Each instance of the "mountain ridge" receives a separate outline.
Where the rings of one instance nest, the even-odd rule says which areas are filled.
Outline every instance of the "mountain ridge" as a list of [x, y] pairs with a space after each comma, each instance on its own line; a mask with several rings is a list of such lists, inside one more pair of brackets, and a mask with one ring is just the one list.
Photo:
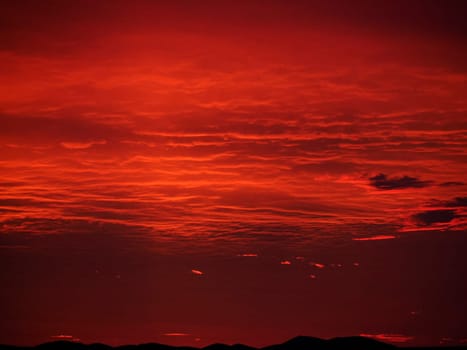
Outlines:
[[228, 344], [216, 343], [205, 346], [201, 348], [188, 346], [174, 346], [157, 343], [150, 343], [134, 344], [114, 346], [98, 343], [84, 344], [84, 343], [62, 340], [48, 342], [32, 346], [24, 346], [6, 345], [0, 344], [0, 350], [380, 350], [403, 349], [431, 350], [434, 349], [446, 349], [467, 350], [467, 346], [441, 346], [417, 347], [397, 346], [367, 337], [358, 336], [340, 337], [325, 339], [307, 336], [297, 336], [282, 343], [270, 345], [262, 347], [254, 347], [242, 344]]

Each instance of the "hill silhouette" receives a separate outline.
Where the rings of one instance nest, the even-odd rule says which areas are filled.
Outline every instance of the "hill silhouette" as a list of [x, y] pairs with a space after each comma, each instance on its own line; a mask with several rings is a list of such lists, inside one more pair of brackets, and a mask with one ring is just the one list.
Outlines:
[[[228, 345], [226, 344], [212, 344], [200, 349], [203, 350], [390, 350], [399, 349], [399, 347], [373, 339], [359, 336], [331, 338], [327, 340], [313, 337], [303, 336], [298, 336], [283, 343], [268, 346], [261, 348], [256, 348], [241, 344]], [[151, 343], [135, 345], [125, 345], [112, 347], [104, 344], [86, 344], [68, 341], [55, 341], [33, 346], [22, 346], [0, 345], [0, 350], [199, 350], [199, 348], [184, 346], [179, 347], [155, 343]], [[422, 350], [445, 349], [467, 350], [467, 346], [452, 346], [450, 347], [417, 347], [412, 349]], [[403, 347], [405, 350], [409, 347]]]

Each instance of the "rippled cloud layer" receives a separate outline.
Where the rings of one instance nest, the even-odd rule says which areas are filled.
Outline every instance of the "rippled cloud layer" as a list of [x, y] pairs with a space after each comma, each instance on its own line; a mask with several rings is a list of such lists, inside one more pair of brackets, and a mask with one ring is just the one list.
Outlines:
[[[395, 272], [402, 270], [390, 253], [399, 251], [408, 266], [398, 282], [419, 291], [428, 285], [434, 292], [425, 301], [432, 306], [438, 283], [423, 266], [439, 259], [412, 249], [418, 244], [433, 253], [435, 240], [440, 244], [440, 255], [453, 263], [436, 267], [448, 286], [465, 271], [455, 248], [465, 247], [466, 213], [466, 51], [462, 42], [465, 26], [448, 4], [443, 15], [430, 0], [419, 7], [404, 4], [402, 12], [389, 2], [377, 10], [362, 2], [352, 5], [297, 1], [295, 5], [273, 0], [267, 8], [256, 2], [239, 5], [184, 2], [174, 4], [76, 1], [71, 7], [49, 0], [42, 5], [30, 3], [24, 9], [10, 3], [2, 17], [8, 18], [0, 45], [0, 232], [0, 251], [12, 268], [5, 280], [14, 286], [2, 300], [10, 300], [21, 285], [15, 277], [22, 272], [34, 280], [34, 268], [26, 268], [28, 258], [50, 268], [47, 254], [60, 261], [70, 256], [71, 271], [79, 276], [81, 258], [95, 283], [108, 290], [132, 273], [138, 286], [148, 279], [151, 264], [162, 264], [154, 274], [182, 289], [189, 285], [201, 301], [179, 301], [172, 311], [164, 305], [151, 304], [148, 294], [140, 295], [154, 316], [160, 308], [163, 322], [147, 316], [142, 327], [127, 338], [111, 335], [110, 328], [102, 333], [109, 342], [120, 343], [151, 334], [196, 342], [248, 339], [259, 345], [268, 334], [259, 326], [273, 302], [306, 304], [307, 295], [334, 303], [333, 313], [344, 321], [337, 332], [325, 321], [305, 327], [305, 315], [294, 325], [269, 324], [278, 336], [299, 332], [326, 336], [351, 332], [393, 342], [410, 342], [421, 335], [417, 325], [403, 328], [397, 317], [424, 318], [424, 313], [408, 316], [416, 307], [438, 310], [417, 303], [416, 294], [407, 296], [411, 304], [407, 306], [398, 287], [380, 282], [399, 296], [398, 316], [388, 316], [387, 324], [366, 308], [369, 323], [353, 322], [342, 315], [344, 297], [329, 292], [359, 280], [361, 284], [348, 299], [375, 306], [384, 289], [369, 295], [369, 281], [396, 281]], [[235, 302], [256, 322], [258, 337], [243, 328], [235, 335], [229, 322], [213, 324], [219, 304], [213, 287], [220, 282], [236, 291], [242, 289], [225, 281], [216, 263], [252, 289]], [[46, 328], [53, 339], [100, 339], [76, 324], [64, 329]], [[439, 308], [458, 325], [461, 317], [446, 300]], [[99, 256], [126, 261], [142, 259], [138, 265], [103, 264]], [[156, 295], [170, 297], [169, 291], [150, 282], [147, 288]], [[467, 336], [446, 326], [438, 338]], [[252, 281], [256, 278], [284, 293], [268, 292]], [[17, 340], [25, 337], [20, 321], [11, 325]], [[245, 300], [255, 300], [263, 316], [250, 311]], [[193, 322], [195, 311], [208, 310], [203, 322]], [[171, 319], [185, 315], [182, 310], [193, 312], [184, 323]], [[382, 301], [382, 312], [390, 313], [392, 301]], [[456, 292], [443, 291], [447, 299], [460, 300]], [[290, 290], [275, 286], [274, 281], [293, 286]], [[206, 337], [209, 332], [223, 335], [222, 340]], [[324, 321], [327, 310], [318, 308], [317, 313]], [[131, 318], [133, 311], [124, 309], [125, 321]], [[309, 283], [320, 286], [319, 293], [310, 290]], [[228, 306], [237, 321], [243, 318]], [[278, 307], [283, 319], [291, 315]], [[387, 258], [382, 264], [376, 252]], [[86, 301], [93, 299], [87, 289]], [[206, 306], [210, 299], [217, 307]], [[367, 300], [357, 299], [360, 292]]]

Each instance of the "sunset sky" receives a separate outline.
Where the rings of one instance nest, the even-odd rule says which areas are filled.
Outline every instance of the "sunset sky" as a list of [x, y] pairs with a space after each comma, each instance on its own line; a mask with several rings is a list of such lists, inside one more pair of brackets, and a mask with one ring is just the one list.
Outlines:
[[119, 344], [154, 342], [201, 347], [217, 341], [262, 346], [284, 341], [299, 334], [320, 337], [363, 335], [403, 345], [467, 344], [467, 21], [467, 2], [454, 0], [248, 1], [12, 0], [0, 2], [0, 343], [30, 345], [60, 339]]

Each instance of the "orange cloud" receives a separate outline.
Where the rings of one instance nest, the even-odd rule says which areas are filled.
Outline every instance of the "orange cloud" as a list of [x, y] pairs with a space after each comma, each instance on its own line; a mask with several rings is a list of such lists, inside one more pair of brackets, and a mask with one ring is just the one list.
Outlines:
[[363, 237], [353, 237], [352, 240], [357, 241], [367, 241], [384, 240], [394, 239], [397, 237], [393, 235], [375, 235], [377, 236]]
[[63, 142], [59, 143], [65, 148], [72, 149], [86, 149], [91, 147], [94, 145], [104, 145], [107, 143], [104, 139], [103, 141], [82, 142]]
[[258, 254], [254, 253], [244, 253], [242, 254], [238, 254], [238, 256], [245, 257], [258, 257]]
[[55, 335], [51, 336], [51, 338], [58, 339], [73, 339], [73, 336], [71, 335], [65, 335], [61, 334], [59, 335]]
[[325, 267], [325, 265], [320, 263], [316, 263], [313, 262], [309, 264], [312, 265], [314, 267], [321, 269]]
[[395, 343], [405, 343], [410, 341], [414, 339], [414, 337], [400, 334], [370, 334], [362, 333], [364, 334], [360, 334], [360, 336], [372, 338], [381, 341], [383, 341]]

